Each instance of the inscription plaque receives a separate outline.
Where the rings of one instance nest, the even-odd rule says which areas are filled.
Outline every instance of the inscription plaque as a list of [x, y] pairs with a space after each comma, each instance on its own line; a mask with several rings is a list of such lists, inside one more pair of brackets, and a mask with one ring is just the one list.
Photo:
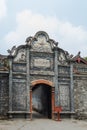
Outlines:
[[49, 68], [50, 66], [50, 61], [46, 59], [34, 59], [34, 66], [37, 67], [44, 67]]

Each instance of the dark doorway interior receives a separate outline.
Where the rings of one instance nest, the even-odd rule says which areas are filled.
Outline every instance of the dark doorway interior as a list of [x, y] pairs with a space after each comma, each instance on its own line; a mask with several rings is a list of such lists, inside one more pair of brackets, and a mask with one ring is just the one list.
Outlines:
[[51, 97], [52, 99], [51, 94], [51, 87], [47, 85], [43, 84], [39, 84], [35, 86], [32, 88], [32, 103], [33, 113], [36, 113], [41, 116], [38, 117], [43, 117], [51, 119], [52, 117], [52, 108]]

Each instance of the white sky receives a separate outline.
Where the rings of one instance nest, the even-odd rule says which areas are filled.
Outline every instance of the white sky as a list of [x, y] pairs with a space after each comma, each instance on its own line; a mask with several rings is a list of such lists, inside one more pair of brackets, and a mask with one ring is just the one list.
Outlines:
[[86, 15], [87, 9], [87, 0], [40, 0], [0, 0], [0, 53], [3, 54], [7, 54], [7, 50], [11, 48], [14, 45], [19, 46], [17, 45], [24, 44], [25, 44], [25, 39], [29, 36], [34, 36], [36, 32], [42, 30], [42, 31], [46, 31], [51, 39], [53, 39], [58, 42], [59, 42], [59, 47], [67, 51], [71, 54], [77, 55], [78, 51], [81, 51], [81, 56], [85, 57], [86, 55], [87, 57], [87, 19]]

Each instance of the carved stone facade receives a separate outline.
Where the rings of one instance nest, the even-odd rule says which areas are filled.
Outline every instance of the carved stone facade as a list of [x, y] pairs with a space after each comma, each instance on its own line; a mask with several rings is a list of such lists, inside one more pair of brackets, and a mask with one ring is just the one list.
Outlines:
[[87, 61], [86, 61], [80, 56], [80, 52], [74, 57], [67, 52], [60, 48], [59, 47], [58, 43], [51, 39], [49, 37], [47, 33], [43, 31], [40, 31], [36, 33], [34, 37], [28, 37], [26, 40], [26, 44], [18, 47], [13, 46], [11, 50], [8, 50], [9, 55], [8, 56], [4, 56], [0, 55], [0, 116], [3, 117], [7, 116], [11, 118], [20, 115], [27, 117], [32, 118], [32, 112], [34, 109], [45, 114], [49, 118], [55, 119], [54, 118], [55, 114], [56, 116], [55, 107], [61, 106], [62, 108], [61, 116], [69, 117], [73, 116], [77, 118], [87, 118]]

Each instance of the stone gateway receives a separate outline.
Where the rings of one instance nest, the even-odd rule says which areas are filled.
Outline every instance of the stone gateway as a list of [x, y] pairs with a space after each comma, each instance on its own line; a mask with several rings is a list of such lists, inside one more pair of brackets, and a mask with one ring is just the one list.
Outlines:
[[34, 113], [34, 111], [38, 112], [43, 115], [43, 117], [54, 119], [55, 119], [57, 113], [55, 112], [55, 108], [60, 107], [62, 108], [61, 115], [63, 117], [72, 117], [82, 119], [87, 119], [87, 61], [83, 59], [80, 55], [80, 51], [76, 56], [71, 55], [66, 51], [60, 48], [59, 47], [58, 42], [57, 42], [52, 39], [50, 39], [47, 33], [43, 31], [40, 31], [36, 33], [34, 37], [27, 37], [25, 45], [21, 45], [17, 47], [13, 46], [11, 50], [8, 50], [9, 55], [0, 55], [0, 118], [4, 118], [9, 117], [7, 118], [22, 117], [31, 118]]

